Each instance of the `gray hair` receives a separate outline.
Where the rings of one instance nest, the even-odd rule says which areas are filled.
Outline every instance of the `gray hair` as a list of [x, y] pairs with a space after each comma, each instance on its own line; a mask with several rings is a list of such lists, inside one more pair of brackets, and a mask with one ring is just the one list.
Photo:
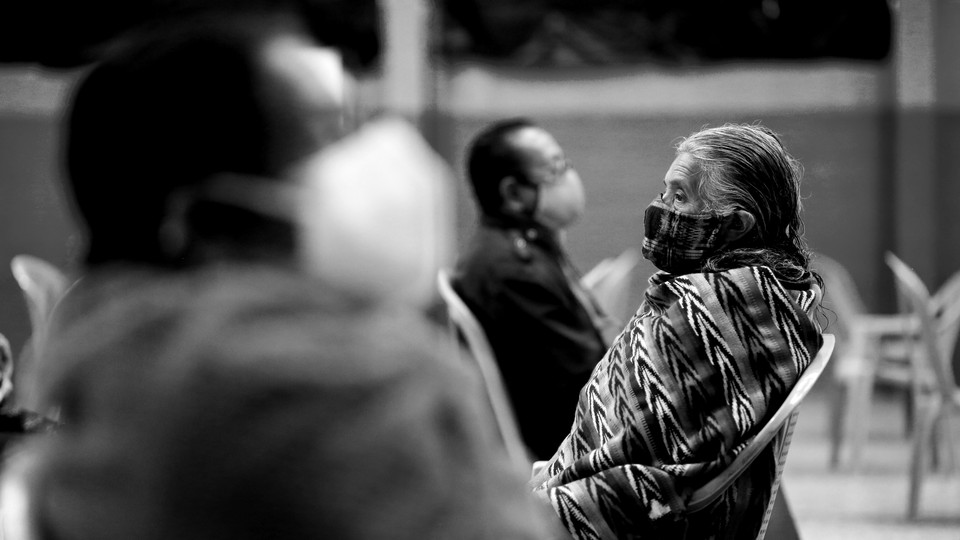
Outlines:
[[759, 264], [771, 267], [782, 278], [797, 279], [809, 269], [809, 251], [803, 236], [803, 223], [800, 213], [802, 208], [799, 187], [802, 171], [801, 164], [787, 152], [777, 134], [763, 126], [746, 124], [728, 124], [718, 127], [703, 129], [681, 140], [677, 146], [677, 153], [691, 156], [699, 167], [699, 193], [710, 211], [727, 212], [737, 209], [749, 211], [756, 219], [754, 230], [738, 243], [707, 259], [704, 270], [719, 270], [739, 265]]

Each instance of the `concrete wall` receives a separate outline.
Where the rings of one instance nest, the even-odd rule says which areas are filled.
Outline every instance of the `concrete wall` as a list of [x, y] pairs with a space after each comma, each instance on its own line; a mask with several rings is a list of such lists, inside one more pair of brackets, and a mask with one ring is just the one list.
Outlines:
[[[641, 212], [657, 191], [671, 159], [674, 139], [705, 125], [744, 121], [760, 122], [782, 134], [787, 147], [806, 166], [804, 188], [807, 238], [812, 249], [841, 261], [851, 271], [869, 309], [888, 313], [896, 308], [892, 277], [883, 260], [884, 252], [892, 250], [913, 266], [933, 290], [960, 268], [960, 221], [953, 218], [960, 195], [960, 167], [956, 158], [960, 113], [960, 62], [955, 53], [960, 45], [960, 2], [932, 0], [894, 4], [894, 48], [888, 60], [880, 63], [833, 61], [745, 62], [696, 67], [639, 66], [635, 68], [555, 72], [514, 70], [465, 64], [444, 67], [434, 82], [437, 144], [461, 172], [464, 146], [482, 125], [504, 116], [529, 115], [556, 134], [586, 181], [589, 199], [586, 219], [569, 236], [574, 257], [583, 269], [629, 245], [636, 245], [642, 236]], [[473, 225], [473, 213], [467, 190], [460, 188], [461, 239]]]

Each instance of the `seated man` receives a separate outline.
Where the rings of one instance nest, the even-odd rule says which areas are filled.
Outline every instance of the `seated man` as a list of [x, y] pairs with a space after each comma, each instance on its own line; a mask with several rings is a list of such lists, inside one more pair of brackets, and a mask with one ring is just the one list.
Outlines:
[[[116, 47], [80, 83], [70, 109], [67, 166], [74, 195], [90, 234], [86, 273], [58, 306], [44, 351], [43, 401], [59, 409], [63, 426], [55, 435], [31, 439], [12, 471], [22, 471], [28, 519], [37, 539], [352, 539], [543, 538], [547, 525], [496, 435], [476, 377], [444, 356], [444, 339], [415, 304], [381, 302], [344, 287], [327, 265], [337, 254], [320, 194], [333, 195], [324, 157], [356, 145], [360, 132], [342, 140], [336, 87], [330, 86], [322, 49], [286, 15], [257, 13], [191, 19], [138, 34]], [[353, 268], [355, 273], [392, 272], [389, 268]], [[326, 244], [314, 244], [318, 221]], [[380, 157], [374, 145], [364, 156]]]
[[819, 276], [809, 270], [809, 253], [802, 235], [799, 164], [787, 153], [776, 134], [756, 125], [729, 125], [699, 131], [679, 143], [676, 158], [664, 177], [664, 192], [646, 208], [643, 255], [662, 271], [652, 276], [642, 305], [602, 360], [581, 393], [573, 428], [550, 460], [536, 467], [532, 481], [533, 490], [553, 507], [575, 539], [662, 538], [756, 538], [773, 486], [773, 455], [771, 447], [709, 508], [698, 513], [696, 522], [687, 520], [686, 503], [691, 492], [718, 474], [774, 413], [823, 343], [814, 315], [822, 296]]
[[602, 311], [586, 289], [579, 284], [579, 274], [568, 259], [563, 243], [563, 231], [581, 217], [585, 202], [582, 182], [555, 139], [545, 130], [522, 118], [491, 125], [476, 137], [469, 150], [468, 171], [482, 219], [472, 244], [458, 263], [453, 278], [454, 288], [480, 321], [493, 348], [526, 445], [537, 459], [550, 457], [570, 427], [579, 391], [620, 327]]

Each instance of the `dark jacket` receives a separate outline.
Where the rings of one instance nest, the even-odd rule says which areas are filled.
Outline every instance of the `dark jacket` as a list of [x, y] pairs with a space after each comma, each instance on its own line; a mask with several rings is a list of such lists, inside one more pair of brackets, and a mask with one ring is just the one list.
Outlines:
[[[515, 411], [524, 441], [538, 460], [551, 457], [571, 427], [579, 392], [607, 348], [598, 326], [605, 317], [590, 297], [582, 302], [574, 288], [579, 277], [553, 235], [540, 227], [486, 218], [480, 226], [470, 246], [458, 263], [453, 279], [454, 287], [474, 313], [485, 330], [492, 346]], [[580, 293], [589, 295], [582, 287]]]

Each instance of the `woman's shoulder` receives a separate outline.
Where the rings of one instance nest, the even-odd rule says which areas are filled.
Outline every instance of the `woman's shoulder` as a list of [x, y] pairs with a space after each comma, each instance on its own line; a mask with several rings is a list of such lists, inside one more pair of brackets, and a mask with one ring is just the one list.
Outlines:
[[718, 271], [673, 275], [663, 272], [655, 273], [649, 280], [650, 285], [645, 293], [645, 301], [652, 307], [664, 308], [671, 304], [682, 301], [695, 301], [700, 302], [707, 297], [731, 300], [735, 299], [741, 302], [778, 299], [795, 303], [804, 311], [810, 310], [821, 296], [821, 291], [817, 278], [809, 271], [798, 279], [785, 279], [769, 267], [759, 266], [746, 266]]
[[728, 284], [742, 285], [755, 284], [773, 286], [787, 290], [808, 290], [814, 288], [819, 288], [818, 281], [813, 273], [808, 271], [795, 278], [788, 278], [779, 275], [768, 266], [757, 265], [755, 266], [745, 266], [723, 270], [676, 275], [661, 271], [656, 273], [649, 278], [649, 287], [672, 287], [677, 288], [692, 284], [701, 284], [711, 287], [715, 287]]

